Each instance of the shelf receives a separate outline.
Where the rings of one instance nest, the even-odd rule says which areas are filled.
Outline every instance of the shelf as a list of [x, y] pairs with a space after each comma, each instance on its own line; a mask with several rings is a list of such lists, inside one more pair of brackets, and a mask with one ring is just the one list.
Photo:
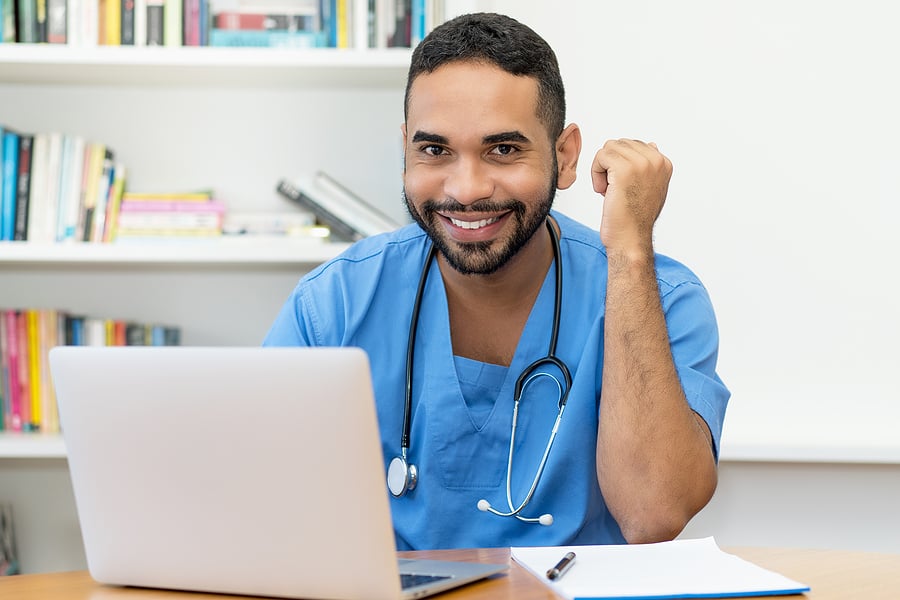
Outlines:
[[261, 87], [294, 88], [311, 85], [322, 87], [403, 89], [411, 51], [404, 48], [376, 50], [347, 50], [327, 48], [308, 49], [197, 47], [137, 47], [115, 46], [79, 47], [50, 44], [0, 44], [0, 83], [34, 84], [205, 87]]
[[895, 444], [869, 445], [813, 444], [796, 443], [792, 444], [749, 443], [745, 442], [729, 443], [724, 439], [720, 455], [720, 462], [751, 463], [801, 463], [840, 464], [900, 464], [900, 445]]
[[170, 241], [151, 243], [58, 243], [0, 242], [0, 265], [52, 265], [67, 264], [128, 265], [143, 264], [150, 265], [177, 264], [240, 265], [253, 264], [316, 265], [333, 258], [350, 245], [343, 243], [329, 243], [313, 239], [269, 238], [258, 239], [248, 238], [220, 238], [213, 240]]
[[17, 433], [8, 432], [0, 432], [0, 459], [17, 458], [66, 458], [65, 444], [61, 434]]

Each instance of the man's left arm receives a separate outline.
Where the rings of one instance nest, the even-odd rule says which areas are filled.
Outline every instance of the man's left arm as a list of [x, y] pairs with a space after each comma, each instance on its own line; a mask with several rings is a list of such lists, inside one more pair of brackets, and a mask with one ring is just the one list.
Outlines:
[[595, 190], [605, 195], [601, 235], [608, 257], [608, 278], [605, 316], [604, 357], [597, 450], [597, 472], [601, 490], [609, 509], [629, 543], [652, 542], [674, 538], [711, 497], [718, 482], [710, 428], [689, 406], [676, 370], [656, 276], [652, 238], [652, 229], [665, 201], [672, 165], [653, 145], [631, 140], [608, 142], [596, 155], [592, 170]]

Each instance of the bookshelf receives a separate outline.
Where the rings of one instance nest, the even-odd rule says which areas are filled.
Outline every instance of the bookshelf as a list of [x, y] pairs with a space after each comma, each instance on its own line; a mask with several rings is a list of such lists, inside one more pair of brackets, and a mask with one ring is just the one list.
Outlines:
[[79, 243], [73, 244], [50, 244], [7, 242], [0, 242], [0, 267], [15, 265], [152, 265], [295, 265], [299, 267], [316, 265], [332, 258], [348, 247], [347, 243], [329, 243], [313, 239], [296, 239], [280, 237], [259, 237], [253, 236], [196, 241], [144, 244], [134, 243], [112, 244]]
[[284, 88], [307, 85], [340, 87], [403, 88], [410, 51], [402, 48], [371, 50], [241, 48], [213, 47], [126, 47], [122, 46], [70, 47], [63, 45], [37, 44], [0, 44], [0, 82], [22, 84], [58, 84], [132, 86], [274, 86]]
[[[213, 188], [230, 210], [252, 212], [297, 210], [274, 190], [277, 180], [323, 169], [400, 221], [407, 220], [400, 198], [402, 98], [410, 51], [399, 49], [365, 51], [325, 49], [103, 47], [83, 48], [50, 45], [0, 44], [0, 122], [22, 131], [64, 131], [107, 143], [128, 167], [128, 190], [155, 191]], [[0, 306], [61, 308], [99, 316], [179, 324], [184, 345], [258, 345], [285, 299], [303, 273], [342, 251], [347, 245], [288, 238], [225, 238], [214, 241], [162, 244], [70, 244], [0, 243]], [[0, 433], [0, 492], [14, 507], [21, 566], [27, 572], [85, 568], [62, 436]]]

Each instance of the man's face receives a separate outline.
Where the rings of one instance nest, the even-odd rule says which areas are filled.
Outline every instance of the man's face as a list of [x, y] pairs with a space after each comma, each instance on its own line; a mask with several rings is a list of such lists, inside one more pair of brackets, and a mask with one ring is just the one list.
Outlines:
[[556, 155], [545, 126], [536, 115], [538, 85], [536, 79], [511, 75], [494, 66], [468, 62], [446, 64], [431, 73], [418, 76], [412, 84], [404, 132], [405, 154], [404, 193], [409, 213], [429, 235], [451, 266], [463, 273], [489, 274], [497, 271], [524, 246], [544, 221], [550, 209], [557, 186]]

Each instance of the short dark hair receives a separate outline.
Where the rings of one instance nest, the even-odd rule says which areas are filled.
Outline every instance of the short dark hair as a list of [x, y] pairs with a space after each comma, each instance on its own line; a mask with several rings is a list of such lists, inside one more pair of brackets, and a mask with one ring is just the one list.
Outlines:
[[419, 75], [432, 72], [441, 66], [449, 63], [471, 61], [492, 64], [513, 75], [534, 77], [538, 84], [537, 116], [546, 125], [552, 143], [562, 132], [565, 125], [565, 92], [556, 56], [549, 44], [530, 28], [510, 17], [493, 13], [474, 13], [459, 16], [440, 25], [427, 35], [413, 52], [407, 79], [404, 103], [404, 119], [407, 118], [412, 84]]

